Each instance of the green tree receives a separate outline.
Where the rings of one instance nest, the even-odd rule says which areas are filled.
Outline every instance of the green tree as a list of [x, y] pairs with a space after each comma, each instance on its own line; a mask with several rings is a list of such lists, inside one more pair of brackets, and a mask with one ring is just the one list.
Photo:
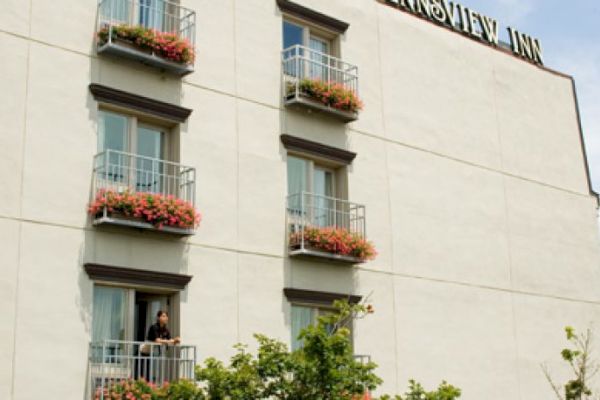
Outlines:
[[543, 364], [542, 369], [557, 398], [561, 400], [583, 400], [600, 399], [600, 396], [594, 396], [588, 384], [598, 372], [600, 366], [592, 358], [592, 340], [593, 336], [590, 328], [584, 333], [576, 333], [572, 327], [565, 327], [566, 337], [572, 348], [566, 348], [561, 351], [561, 357], [569, 366], [575, 377], [566, 382], [562, 387], [554, 382], [547, 366]]
[[[303, 347], [291, 352], [284, 343], [261, 335], [255, 335], [258, 345], [257, 355], [248, 354], [246, 346], [235, 345], [237, 351], [227, 366], [213, 358], [207, 359], [203, 366], [196, 366], [196, 377], [206, 391], [206, 398], [212, 400], [247, 400], [266, 399], [291, 400], [349, 400], [360, 399], [365, 392], [373, 390], [383, 382], [374, 372], [377, 365], [371, 362], [363, 363], [354, 358], [351, 343], [349, 326], [355, 320], [360, 319], [373, 312], [373, 308], [369, 305], [359, 304], [351, 305], [343, 301], [334, 302], [335, 312], [319, 317], [318, 322], [302, 330], [299, 336]], [[436, 392], [425, 392], [419, 383], [411, 381], [411, 390], [405, 398], [395, 396], [400, 400], [454, 400], [460, 396], [460, 391], [444, 382]], [[391, 399], [388, 395], [381, 399]]]
[[350, 331], [347, 326], [350, 322], [371, 312], [372, 308], [362, 305], [350, 305], [346, 302], [335, 302], [336, 312], [319, 318], [317, 324], [310, 326], [302, 331], [299, 337], [303, 343], [303, 347], [291, 353], [284, 343], [259, 334], [255, 335], [258, 345], [257, 355], [253, 356], [246, 351], [246, 347], [239, 344], [235, 346], [237, 352], [232, 358], [228, 367], [213, 358], [206, 360], [205, 365], [196, 367], [196, 378], [204, 384], [210, 400], [249, 400], [269, 398], [291, 400], [345, 400], [361, 394], [368, 389], [373, 389], [382, 382], [373, 372], [376, 367], [374, 363], [362, 363], [354, 359], [349, 337]]

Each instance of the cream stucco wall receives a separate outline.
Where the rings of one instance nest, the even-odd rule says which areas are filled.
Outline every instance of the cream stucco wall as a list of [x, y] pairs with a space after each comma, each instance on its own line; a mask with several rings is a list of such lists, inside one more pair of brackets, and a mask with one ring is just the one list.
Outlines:
[[[9, 1], [0, 14], [0, 120], [0, 183], [3, 189], [0, 204], [0, 311], [7, 321], [0, 328], [0, 399], [22, 400], [48, 396], [81, 400], [85, 394], [87, 344], [90, 338], [92, 287], [81, 265], [91, 262], [194, 275], [181, 300], [181, 331], [187, 342], [197, 344], [200, 357], [230, 355], [233, 342], [249, 342], [254, 331], [289, 340], [289, 306], [282, 293], [283, 287], [370, 295], [377, 313], [356, 325], [356, 352], [373, 356], [385, 381], [381, 392], [401, 392], [411, 376], [432, 386], [445, 378], [464, 389], [464, 399], [544, 399], [552, 395], [538, 365], [547, 360], [558, 375], [565, 373], [557, 359], [564, 342], [561, 328], [569, 324], [581, 329], [600, 319], [600, 255], [595, 200], [589, 193], [571, 81], [372, 0], [297, 0], [301, 4], [351, 23], [341, 42], [342, 58], [359, 66], [361, 95], [366, 105], [358, 121], [347, 126], [322, 116], [285, 110], [280, 101], [281, 14], [272, 0], [187, 0], [181, 2], [197, 11], [197, 70], [182, 81], [136, 63], [96, 56], [92, 47], [96, 5], [94, 0]], [[205, 217], [196, 235], [183, 241], [166, 235], [123, 229], [95, 229], [85, 213], [90, 194], [98, 107], [87, 88], [92, 81], [194, 109], [188, 121], [181, 126], [181, 162], [197, 168], [197, 205]], [[377, 260], [357, 268], [288, 259], [285, 250], [286, 155], [278, 137], [282, 132], [358, 152], [348, 174], [350, 200], [367, 205], [367, 232], [380, 254]]]

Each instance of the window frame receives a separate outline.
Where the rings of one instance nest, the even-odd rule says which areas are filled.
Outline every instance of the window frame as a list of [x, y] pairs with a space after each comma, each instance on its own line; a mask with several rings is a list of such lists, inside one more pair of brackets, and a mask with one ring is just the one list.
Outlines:
[[[169, 326], [173, 337], [180, 336], [180, 291], [167, 291], [156, 288], [148, 287], [141, 287], [117, 284], [106, 282], [94, 282], [93, 288], [92, 299], [94, 298], [94, 293], [98, 287], [111, 288], [117, 288], [125, 291], [125, 314], [124, 337], [122, 340], [128, 342], [135, 342], [135, 317], [136, 293], [139, 292], [146, 295], [151, 294], [161, 295], [167, 297], [167, 311], [169, 315]], [[94, 303], [92, 303], [91, 323], [93, 333], [94, 321]], [[93, 336], [90, 340], [94, 341]], [[117, 341], [122, 339], [113, 339]]]
[[[311, 325], [315, 325], [318, 321], [319, 317], [335, 311], [333, 304], [328, 305], [324, 304], [307, 303], [296, 301], [290, 301], [290, 319], [292, 315], [292, 311], [293, 307], [302, 307], [311, 309], [313, 314], [312, 319]], [[354, 348], [354, 321], [350, 319], [351, 323], [347, 327], [350, 332], [350, 339], [351, 347]], [[293, 325], [294, 324], [290, 323], [290, 349], [295, 342], [294, 333], [292, 329]], [[300, 332], [297, 332], [296, 337], [298, 336]]]
[[302, 46], [310, 48], [310, 40], [312, 36], [327, 43], [328, 47], [328, 51], [327, 55], [334, 57], [340, 58], [340, 34], [326, 29], [303, 19], [288, 15], [284, 15], [282, 22], [282, 44], [283, 42], [285, 32], [283, 29], [283, 23], [287, 22], [302, 28], [303, 32], [302, 37]]
[[[336, 168], [330, 164], [322, 163], [317, 160], [295, 153], [287, 153], [287, 158], [291, 157], [302, 160], [307, 163], [306, 174], [308, 175], [304, 178], [306, 179], [307, 192], [312, 194], [316, 193], [314, 185], [314, 174], [316, 169], [318, 169], [331, 173], [332, 181], [332, 195], [329, 197], [337, 198], [339, 190], [337, 182], [338, 180], [337, 176], [341, 168]], [[298, 193], [289, 193], [289, 184], [287, 196], [296, 194]], [[289, 165], [286, 157], [286, 172]]]
[[286, 154], [285, 164], [286, 168], [286, 190], [287, 196], [293, 195], [297, 193], [289, 193], [289, 186], [287, 170], [289, 168], [288, 164], [287, 157], [293, 157], [307, 162], [307, 172], [308, 176], [306, 178], [308, 193], [314, 193], [314, 167], [317, 166], [319, 168], [324, 169], [332, 173], [332, 180], [333, 192], [330, 197], [340, 200], [347, 201], [348, 200], [348, 165], [334, 162], [298, 151], [288, 150]]
[[139, 155], [137, 147], [138, 131], [138, 127], [159, 131], [162, 135], [161, 144], [161, 153], [160, 160], [172, 162], [177, 162], [178, 157], [174, 157], [175, 154], [173, 145], [175, 133], [173, 127], [157, 119], [145, 116], [141, 114], [126, 111], [120, 108], [101, 105], [98, 111], [97, 148], [97, 152], [102, 152], [107, 150], [100, 147], [100, 135], [104, 133], [100, 131], [100, 125], [99, 121], [104, 113], [108, 113], [126, 118], [127, 122], [127, 140], [125, 141], [127, 149], [124, 152], [135, 155]]

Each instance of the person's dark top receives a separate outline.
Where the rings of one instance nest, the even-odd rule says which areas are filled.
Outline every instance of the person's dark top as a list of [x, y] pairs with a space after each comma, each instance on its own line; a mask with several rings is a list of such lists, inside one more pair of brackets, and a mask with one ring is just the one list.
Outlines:
[[147, 338], [145, 338], [149, 341], [154, 342], [158, 339], [170, 340], [171, 336], [170, 332], [166, 326], [161, 327], [159, 323], [157, 322], [150, 327], [147, 334]]

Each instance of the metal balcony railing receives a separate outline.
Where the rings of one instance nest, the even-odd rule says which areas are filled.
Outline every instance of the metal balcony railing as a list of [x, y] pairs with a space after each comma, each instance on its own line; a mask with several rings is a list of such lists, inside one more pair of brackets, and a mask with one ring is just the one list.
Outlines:
[[365, 365], [371, 362], [371, 356], [369, 355], [355, 355], [357, 354], [353, 355], [354, 360], [364, 365]]
[[[93, 192], [94, 196], [100, 191], [113, 191], [119, 193], [129, 192], [134, 193], [152, 193], [175, 197], [195, 206], [196, 174], [195, 168], [168, 161], [115, 150], [105, 150], [95, 156], [93, 178]], [[144, 228], [149, 227], [133, 221], [116, 221], [109, 217], [105, 210], [104, 215], [95, 221], [95, 224], [107, 222]], [[162, 228], [168, 231], [174, 228]]]
[[89, 352], [89, 367], [91, 382], [90, 386], [92, 398], [103, 400], [110, 400], [104, 395], [116, 384], [125, 379], [144, 379], [150, 383], [160, 385], [165, 382], [169, 382], [183, 379], [194, 380], [194, 367], [196, 363], [196, 346], [184, 345], [169, 346], [148, 342], [122, 341], [107, 340], [99, 342], [91, 342]]
[[[282, 50], [283, 97], [286, 104], [293, 104], [302, 101], [305, 96], [301, 89], [301, 82], [306, 79], [319, 80], [323, 82], [341, 84], [347, 89], [358, 95], [358, 67], [333, 56], [299, 45], [295, 45]], [[335, 113], [342, 117], [345, 115], [348, 121], [357, 119], [354, 113], [342, 111], [321, 105], [321, 107], [330, 112]], [[308, 103], [307, 105], [319, 108], [317, 104]]]
[[181, 164], [160, 159], [142, 156], [125, 152], [113, 150], [107, 150], [95, 155], [94, 180], [94, 188], [96, 192], [102, 189], [106, 190], [152, 193], [160, 194], [166, 196], [170, 195], [195, 205], [195, 168], [186, 166]]
[[314, 248], [305, 238], [305, 232], [310, 229], [319, 228], [333, 228], [343, 230], [366, 239], [366, 213], [365, 206], [337, 198], [304, 192], [287, 196], [287, 221], [289, 240], [289, 255], [303, 255], [316, 256], [335, 259], [348, 262], [359, 262], [354, 257], [325, 252]]
[[118, 26], [139, 26], [165, 33], [171, 33], [176, 35], [180, 38], [188, 41], [193, 49], [195, 45], [196, 15], [193, 10], [180, 6], [177, 1], [161, 0], [100, 0], [98, 5], [97, 26], [97, 32], [107, 29], [108, 37], [106, 43], [98, 42], [98, 53], [106, 52], [138, 60], [150, 65], [168, 70], [180, 75], [184, 75], [193, 71], [193, 65], [178, 64], [142, 51], [138, 51], [127, 46], [121, 46], [112, 28]]

